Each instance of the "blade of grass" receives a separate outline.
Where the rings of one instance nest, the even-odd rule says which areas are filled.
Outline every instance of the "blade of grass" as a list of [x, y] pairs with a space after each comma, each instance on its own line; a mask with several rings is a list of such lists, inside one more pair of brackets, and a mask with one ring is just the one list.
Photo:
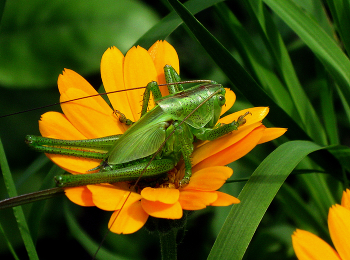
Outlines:
[[[338, 146], [334, 146], [328, 150], [342, 163], [342, 165], [347, 172], [350, 172], [350, 159], [349, 161], [350, 155], [350, 149], [348, 146], [342, 145], [336, 145]], [[344, 188], [347, 188], [349, 185], [349, 181], [348, 176], [344, 175], [343, 178]]]
[[252, 38], [225, 3], [218, 3], [215, 7], [218, 19], [220, 19], [225, 30], [230, 38], [231, 43], [236, 47], [245, 65], [255, 76], [255, 77], [266, 91], [272, 95], [277, 104], [281, 107], [290, 115], [298, 115], [292, 102], [289, 94], [273, 70], [261, 54], [261, 50], [258, 50]]
[[329, 139], [329, 144], [338, 144], [340, 143], [337, 124], [337, 120], [335, 111], [334, 106], [334, 98], [333, 91], [334, 93], [334, 88], [330, 87], [335, 83], [329, 79], [329, 77], [327, 77], [327, 79], [323, 82], [320, 84], [320, 88], [321, 114], [324, 121], [325, 128]]
[[315, 110], [300, 83], [294, 68], [286, 46], [270, 14], [262, 3], [262, 1], [252, 0], [254, 1], [243, 1], [245, 8], [249, 11], [251, 20], [255, 23], [255, 27], [260, 29], [260, 34], [273, 60], [273, 63], [277, 72], [286, 86], [292, 98], [295, 107], [301, 120], [299, 123], [302, 127], [313, 139], [315, 141], [321, 144], [327, 144], [326, 134]]
[[[182, 24], [182, 21], [176, 13], [177, 12], [173, 11], [165, 17], [158, 23], [147, 32], [134, 44], [135, 46], [140, 45], [147, 49], [156, 41], [160, 39], [164, 39], [170, 35], [176, 28]], [[193, 13], [195, 14], [212, 6], [225, 0], [190, 0], [192, 1], [187, 1], [184, 5]]]
[[[28, 254], [29, 259], [39, 259], [32, 239], [22, 207], [18, 206], [13, 208], [14, 213], [24, 244]], [[11, 174], [9, 166], [7, 162], [5, 152], [0, 138], [0, 164], [4, 179], [7, 190], [10, 197], [17, 196], [17, 193], [14, 181]]]
[[350, 23], [350, 19], [349, 15], [350, 11], [350, 4], [348, 0], [337, 0], [335, 1], [331, 0], [327, 0], [327, 3], [331, 12], [333, 20], [335, 24], [335, 28], [336, 28], [339, 34], [343, 44], [348, 53], [349, 53], [350, 49], [350, 32], [348, 26]]
[[294, 0], [294, 2], [308, 12], [312, 18], [316, 21], [330, 37], [333, 37], [335, 33], [335, 30], [333, 22], [329, 18], [326, 9], [322, 0]]
[[317, 234], [324, 238], [329, 238], [329, 232], [326, 224], [321, 216], [318, 211], [317, 211], [303, 200], [301, 196], [296, 189], [291, 187], [286, 183], [284, 183], [277, 194], [276, 199], [282, 203], [283, 209], [287, 214], [288, 218], [292, 219], [296, 224], [298, 228], [305, 229], [311, 229], [315, 230]]
[[0, 222], [0, 231], [3, 235], [5, 239], [7, 245], [12, 255], [15, 260], [19, 260], [19, 259], [13, 247], [6, 234]]
[[301, 160], [309, 154], [323, 148], [315, 143], [304, 141], [290, 141], [278, 147], [268, 156], [264, 160], [254, 172], [244, 187], [239, 196], [241, 203], [234, 205], [221, 230], [209, 255], [208, 259], [233, 259], [238, 260], [242, 258], [251, 240], [253, 235], [268, 207], [279, 189], [287, 177]]
[[350, 99], [350, 61], [337, 44], [317, 23], [306, 14], [303, 10], [290, 0], [281, 0], [277, 1], [271, 0], [263, 0], [306, 44], [314, 53], [338, 84], [345, 98], [346, 104], [349, 105]]

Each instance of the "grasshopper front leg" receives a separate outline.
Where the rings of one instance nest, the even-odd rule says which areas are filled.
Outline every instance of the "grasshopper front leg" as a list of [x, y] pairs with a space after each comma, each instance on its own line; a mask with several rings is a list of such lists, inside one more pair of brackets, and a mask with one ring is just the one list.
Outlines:
[[243, 125], [246, 121], [245, 117], [249, 114], [252, 114], [249, 112], [247, 112], [243, 115], [239, 116], [238, 120], [231, 123], [220, 126], [214, 129], [208, 128], [194, 129], [195, 133], [194, 133], [197, 138], [201, 140], [207, 140], [212, 141], [233, 131], [238, 129], [239, 126]]
[[[174, 94], [184, 90], [183, 86], [180, 84], [174, 84], [181, 81], [180, 77], [172, 66], [168, 65], [165, 65], [164, 69], [164, 73], [167, 85], [168, 83], [169, 85], [167, 86], [170, 94]], [[141, 115], [142, 117], [146, 112], [147, 114], [148, 105], [150, 97], [150, 93], [152, 92], [155, 102], [163, 98], [158, 83], [155, 81], [151, 81], [153, 82], [148, 83], [145, 90], [143, 97]], [[175, 83], [173, 84], [170, 83]]]

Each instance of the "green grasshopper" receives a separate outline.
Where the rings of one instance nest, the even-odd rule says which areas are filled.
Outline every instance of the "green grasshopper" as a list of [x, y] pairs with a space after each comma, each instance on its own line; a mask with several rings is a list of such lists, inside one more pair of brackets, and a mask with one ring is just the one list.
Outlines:
[[[141, 118], [136, 122], [132, 122], [119, 111], [115, 111], [121, 122], [132, 125], [124, 134], [84, 140], [62, 140], [30, 135], [26, 136], [26, 143], [35, 150], [41, 152], [102, 160], [101, 165], [89, 171], [99, 171], [93, 173], [74, 175], [61, 175], [54, 177], [58, 187], [6, 199], [0, 202], [0, 208], [11, 207], [35, 201], [49, 198], [62, 193], [64, 187], [84, 186], [89, 184], [110, 183], [143, 179], [153, 179], [161, 176], [171, 170], [183, 159], [185, 166], [185, 174], [178, 184], [180, 188], [189, 182], [192, 173], [191, 156], [195, 140], [214, 140], [234, 130], [245, 123], [245, 117], [249, 112], [239, 117], [237, 121], [224, 125], [217, 124], [221, 112], [221, 108], [225, 103], [225, 89], [214, 81], [204, 80], [191, 81], [201, 84], [186, 90], [182, 87], [180, 77], [171, 66], [166, 65], [164, 69], [169, 95], [163, 98], [156, 82], [150, 82], [145, 90], [141, 114]], [[147, 108], [151, 92], [157, 105], [151, 110], [147, 112]]]
[[[204, 83], [185, 90], [182, 85], [175, 83], [181, 81], [179, 76], [171, 66], [166, 65], [164, 69], [170, 95], [163, 97], [156, 82], [150, 82], [146, 87], [142, 106], [141, 117], [137, 122], [132, 122], [119, 111], [115, 111], [120, 117], [120, 121], [132, 125], [124, 134], [85, 140], [62, 140], [30, 135], [26, 137], [27, 144], [35, 150], [41, 152], [97, 159], [101, 159], [102, 163], [91, 171], [99, 170], [97, 173], [74, 175], [64, 175], [56, 176], [55, 180], [58, 187], [71, 187], [102, 183], [111, 183], [136, 180], [141, 176], [141, 178], [153, 178], [172, 170], [182, 158], [185, 165], [185, 174], [178, 184], [180, 188], [189, 183], [192, 172], [191, 157], [193, 150], [193, 143], [195, 139], [204, 140], [214, 140], [236, 129], [246, 122], [244, 118], [248, 113], [240, 116], [238, 120], [226, 125], [217, 125], [220, 116], [221, 108], [225, 103], [225, 90], [223, 86], [213, 81], [198, 81]], [[151, 91], [157, 105], [147, 113], [147, 108]]]

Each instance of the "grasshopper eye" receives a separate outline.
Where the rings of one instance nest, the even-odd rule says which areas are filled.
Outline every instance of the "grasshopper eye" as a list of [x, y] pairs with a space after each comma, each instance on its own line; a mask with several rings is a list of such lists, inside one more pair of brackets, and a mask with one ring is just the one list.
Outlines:
[[218, 97], [219, 105], [222, 106], [225, 104], [226, 100], [224, 95], [218, 95]]

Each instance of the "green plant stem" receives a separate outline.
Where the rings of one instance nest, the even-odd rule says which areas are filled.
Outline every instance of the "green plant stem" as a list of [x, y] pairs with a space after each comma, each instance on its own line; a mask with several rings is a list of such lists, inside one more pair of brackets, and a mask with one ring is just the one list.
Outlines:
[[177, 246], [176, 241], [177, 229], [173, 228], [168, 232], [164, 233], [164, 232], [159, 231], [159, 234], [161, 249], [162, 260], [176, 260], [177, 258]]

